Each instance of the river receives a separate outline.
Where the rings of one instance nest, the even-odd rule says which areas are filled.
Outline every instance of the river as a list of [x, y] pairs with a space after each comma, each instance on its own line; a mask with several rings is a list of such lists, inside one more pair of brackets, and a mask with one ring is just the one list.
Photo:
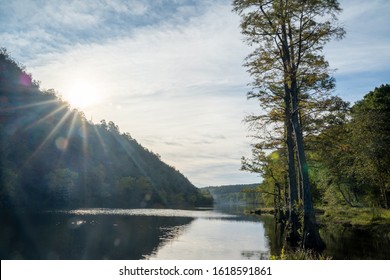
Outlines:
[[269, 254], [269, 242], [265, 235], [264, 225], [258, 217], [233, 214], [211, 209], [184, 210], [176, 209], [82, 209], [65, 211], [52, 211], [36, 214], [26, 220], [22, 214], [17, 218], [19, 223], [4, 223], [1, 247], [4, 258], [43, 259], [252, 259], [267, 258]]
[[[63, 211], [49, 211], [31, 215], [19, 214], [1, 221], [1, 234], [0, 245], [1, 259], [149, 259], [212, 260], [267, 259], [270, 255], [279, 253], [281, 246], [272, 216], [243, 215], [241, 211], [210, 209], [181, 210], [177, 209], [98, 209], [94, 208]], [[337, 229], [322, 228], [321, 233], [328, 246], [326, 254], [338, 259], [390, 259], [389, 239], [375, 240], [365, 232], [354, 232], [354, 230], [345, 228]]]

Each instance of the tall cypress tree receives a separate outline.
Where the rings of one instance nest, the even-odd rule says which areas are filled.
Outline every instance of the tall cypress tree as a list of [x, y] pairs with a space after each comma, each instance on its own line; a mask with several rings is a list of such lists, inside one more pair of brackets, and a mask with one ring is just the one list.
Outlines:
[[[278, 104], [284, 108], [285, 140], [288, 153], [288, 163], [290, 198], [290, 218], [293, 225], [293, 229], [297, 228], [296, 210], [297, 190], [296, 178], [300, 179], [299, 183], [303, 191], [303, 206], [304, 220], [302, 242], [304, 248], [322, 249], [323, 245], [317, 229], [310, 188], [308, 168], [304, 145], [304, 133], [299, 117], [305, 102], [321, 102], [335, 86], [329, 66], [322, 53], [323, 47], [327, 42], [334, 38], [338, 39], [344, 36], [344, 29], [337, 24], [337, 15], [341, 10], [338, 1], [334, 0], [233, 0], [233, 8], [242, 18], [241, 24], [242, 32], [245, 36], [248, 44], [255, 47], [254, 51], [247, 57], [246, 64], [249, 73], [254, 77], [253, 90], [247, 94], [249, 98], [258, 98], [265, 110]], [[299, 176], [294, 175], [296, 169]], [[272, 108], [268, 113], [273, 112]]]

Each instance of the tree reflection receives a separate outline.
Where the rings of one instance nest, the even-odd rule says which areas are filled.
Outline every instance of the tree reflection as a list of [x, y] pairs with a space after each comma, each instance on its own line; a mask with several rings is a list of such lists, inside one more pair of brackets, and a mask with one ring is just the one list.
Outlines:
[[180, 232], [171, 229], [189, 224], [194, 219], [189, 217], [164, 217], [142, 216], [123, 216], [87, 215], [79, 216], [62, 213], [47, 213], [26, 216], [20, 215], [3, 219], [2, 224], [3, 233], [0, 243], [1, 259], [141, 259], [156, 249], [168, 234], [173, 237]]

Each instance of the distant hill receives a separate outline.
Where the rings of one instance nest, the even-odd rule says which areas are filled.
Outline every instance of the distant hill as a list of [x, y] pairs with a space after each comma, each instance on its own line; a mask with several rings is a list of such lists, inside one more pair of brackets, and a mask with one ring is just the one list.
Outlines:
[[211, 186], [203, 188], [201, 189], [205, 192], [209, 192], [213, 198], [216, 204], [254, 204], [258, 203], [259, 199], [259, 193], [255, 191], [259, 184], [241, 184], [237, 185]]
[[2, 49], [0, 53], [0, 200], [0, 207], [49, 208], [92, 207], [121, 207], [125, 208], [142, 207], [174, 207], [211, 205], [212, 199], [203, 195], [189, 180], [173, 167], [166, 164], [158, 156], [141, 145], [127, 133], [121, 133], [116, 123], [103, 121], [99, 124], [91, 124], [81, 112], [71, 109], [67, 103], [59, 99], [53, 90], [42, 91], [37, 82]]

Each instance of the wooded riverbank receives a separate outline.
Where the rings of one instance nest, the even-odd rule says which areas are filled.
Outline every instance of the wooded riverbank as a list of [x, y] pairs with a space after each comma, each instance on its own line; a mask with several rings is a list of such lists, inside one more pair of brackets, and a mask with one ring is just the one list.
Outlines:
[[[318, 254], [308, 250], [303, 250], [299, 248], [290, 248], [286, 242], [282, 235], [285, 225], [275, 222], [275, 232], [268, 234], [274, 237], [271, 242], [276, 244], [270, 259], [289, 260], [299, 260], [346, 259], [350, 260], [359, 259], [390, 259], [390, 211], [376, 208], [338, 207], [321, 207], [316, 209], [316, 216], [321, 237], [326, 245], [325, 250]], [[253, 214], [261, 216], [265, 218], [274, 216], [275, 212], [274, 208], [258, 208], [246, 211], [249, 214]]]
[[[390, 210], [380, 208], [356, 207], [323, 207], [317, 208], [315, 210], [319, 225], [324, 224], [330, 223], [342, 225], [347, 227], [352, 226], [364, 226], [362, 227], [371, 226], [390, 226]], [[248, 211], [248, 214], [265, 215], [275, 215], [275, 209], [268, 207], [262, 207], [252, 210]]]

